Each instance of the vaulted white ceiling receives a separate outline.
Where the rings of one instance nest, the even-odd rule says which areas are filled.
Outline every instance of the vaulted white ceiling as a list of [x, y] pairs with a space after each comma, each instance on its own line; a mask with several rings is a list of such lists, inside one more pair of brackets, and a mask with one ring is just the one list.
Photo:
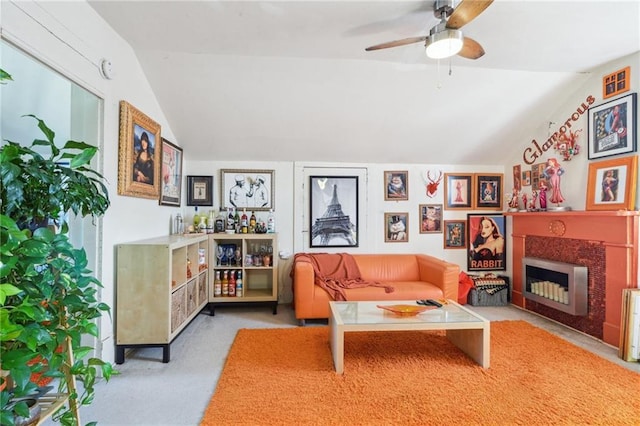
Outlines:
[[461, 30], [483, 46], [487, 54], [475, 61], [457, 57], [439, 62], [425, 57], [422, 43], [365, 53], [365, 47], [388, 41], [427, 34], [436, 22], [432, 1], [91, 1], [93, 8], [134, 48], [180, 147], [184, 147], [186, 159], [211, 160], [239, 160], [459, 164], [501, 164], [501, 160], [529, 143], [535, 129], [549, 120], [557, 105], [585, 81], [592, 68], [640, 50], [640, 1], [497, 1]]

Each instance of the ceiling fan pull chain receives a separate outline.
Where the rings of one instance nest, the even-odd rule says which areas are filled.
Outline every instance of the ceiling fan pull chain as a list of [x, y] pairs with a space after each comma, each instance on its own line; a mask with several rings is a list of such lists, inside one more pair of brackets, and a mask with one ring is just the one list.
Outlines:
[[437, 59], [437, 89], [441, 89], [442, 85], [441, 86], [440, 73], [440, 59]]

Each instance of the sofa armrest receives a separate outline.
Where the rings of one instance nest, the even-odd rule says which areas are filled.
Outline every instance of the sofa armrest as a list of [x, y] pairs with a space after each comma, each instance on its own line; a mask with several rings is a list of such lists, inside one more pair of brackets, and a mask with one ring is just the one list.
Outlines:
[[295, 261], [293, 268], [293, 286], [294, 306], [297, 319], [303, 319], [312, 317], [312, 313], [314, 300], [314, 294], [315, 278], [313, 266], [309, 261]]
[[440, 288], [443, 292], [445, 298], [457, 301], [458, 297], [459, 266], [455, 264], [447, 262], [429, 255], [420, 254], [416, 255], [419, 267], [420, 279], [433, 284]]

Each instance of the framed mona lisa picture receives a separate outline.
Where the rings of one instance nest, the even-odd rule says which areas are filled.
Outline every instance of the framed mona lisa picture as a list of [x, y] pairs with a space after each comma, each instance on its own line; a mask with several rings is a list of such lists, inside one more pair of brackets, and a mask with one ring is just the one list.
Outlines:
[[128, 196], [144, 198], [158, 199], [160, 192], [160, 176], [162, 142], [160, 132], [160, 125], [132, 105], [125, 101], [120, 101], [120, 123], [118, 161], [118, 194]]
[[467, 266], [468, 271], [483, 271], [506, 270], [506, 255], [507, 251], [505, 234], [506, 230], [506, 220], [503, 214], [467, 214], [468, 245]]

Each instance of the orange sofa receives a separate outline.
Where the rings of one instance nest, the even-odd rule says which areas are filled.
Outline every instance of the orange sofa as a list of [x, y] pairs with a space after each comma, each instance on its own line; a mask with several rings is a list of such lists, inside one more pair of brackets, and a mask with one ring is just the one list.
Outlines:
[[[420, 254], [354, 254], [353, 257], [364, 280], [378, 282], [393, 286], [395, 291], [387, 293], [384, 288], [374, 286], [344, 289], [348, 301], [402, 300], [434, 299], [443, 298], [457, 300], [458, 288], [459, 266], [428, 255]], [[295, 313], [300, 325], [304, 325], [306, 319], [328, 318], [330, 296], [324, 289], [315, 284], [314, 268], [310, 262], [295, 259], [292, 270], [294, 303]]]

